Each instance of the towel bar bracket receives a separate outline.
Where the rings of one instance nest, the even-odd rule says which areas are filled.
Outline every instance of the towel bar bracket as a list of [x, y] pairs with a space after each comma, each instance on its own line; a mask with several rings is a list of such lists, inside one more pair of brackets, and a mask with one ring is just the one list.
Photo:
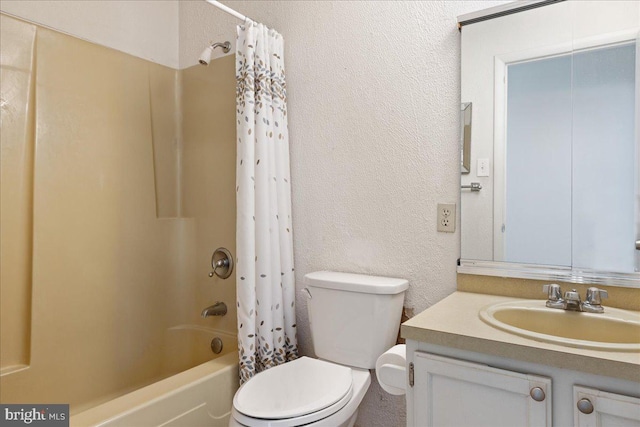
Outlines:
[[473, 192], [478, 192], [482, 189], [482, 185], [478, 182], [472, 182], [468, 185], [461, 185], [461, 189], [469, 189]]

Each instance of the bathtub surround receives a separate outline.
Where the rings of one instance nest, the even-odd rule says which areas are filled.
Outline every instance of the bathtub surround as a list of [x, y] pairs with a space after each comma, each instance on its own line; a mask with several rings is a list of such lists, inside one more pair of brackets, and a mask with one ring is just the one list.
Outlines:
[[185, 253], [181, 265], [190, 266], [188, 256], [193, 256], [193, 268], [197, 270], [195, 279], [196, 299], [200, 304], [196, 310], [198, 317], [202, 310], [217, 301], [226, 302], [229, 311], [225, 316], [206, 319], [201, 323], [234, 333], [237, 329], [236, 322], [235, 286], [236, 274], [235, 267], [231, 276], [224, 280], [217, 277], [208, 278], [211, 267], [210, 261], [213, 251], [220, 246], [226, 247], [235, 258], [236, 252], [235, 225], [236, 212], [235, 187], [236, 132], [235, 127], [235, 62], [233, 54], [215, 60], [207, 67], [196, 65], [179, 71], [181, 94], [178, 98], [182, 139], [179, 148], [181, 171], [181, 217], [193, 218], [197, 232], [193, 238], [195, 243], [193, 254]]
[[281, 35], [259, 23], [249, 22], [237, 27], [236, 52], [237, 108], [237, 200], [237, 288], [238, 340], [240, 363], [240, 380], [242, 384], [258, 372], [298, 358], [296, 333], [295, 292], [291, 206], [291, 181], [289, 169], [289, 148], [283, 42]]
[[35, 27], [20, 26], [16, 21], [3, 19], [0, 37], [0, 52], [1, 86], [11, 85], [12, 91], [0, 90], [1, 116], [0, 137], [1, 148], [0, 163], [0, 225], [0, 277], [0, 335], [2, 342], [0, 349], [1, 372], [6, 372], [5, 366], [23, 367], [30, 358], [31, 301], [32, 261], [31, 257], [33, 232], [33, 167], [35, 152], [34, 112], [33, 103], [35, 99], [34, 74], [35, 61], [32, 53], [35, 40]]
[[[208, 278], [211, 251], [222, 244], [235, 252], [234, 150], [234, 57], [216, 59], [208, 69], [179, 71], [26, 22], [0, 15], [2, 124], [1, 147], [2, 249], [0, 377], [0, 400], [4, 403], [35, 402], [69, 402], [73, 414], [214, 357], [206, 345], [201, 353], [166, 353], [176, 343], [176, 325], [209, 326], [235, 335], [234, 276], [226, 281]], [[200, 310], [217, 299], [230, 302], [230, 314], [221, 319], [200, 319]], [[235, 353], [235, 337], [224, 346]], [[195, 342], [189, 335], [178, 340]]]
[[[162, 361], [151, 350], [161, 346], [166, 328], [185, 315], [193, 292], [177, 289], [176, 284], [189, 282], [189, 277], [181, 277], [175, 262], [180, 247], [175, 244], [179, 229], [189, 220], [156, 220], [153, 149], [152, 121], [163, 120], [164, 109], [150, 107], [150, 76], [175, 73], [171, 69], [1, 15], [2, 63], [2, 174], [14, 171], [30, 178], [7, 189], [2, 179], [2, 206], [6, 213], [20, 205], [5, 204], [5, 196], [15, 190], [31, 199], [25, 218], [30, 218], [29, 233], [8, 240], [4, 230], [12, 230], [11, 216], [2, 216], [2, 264], [2, 376], [0, 380], [0, 398], [3, 403], [38, 402], [71, 403], [71, 412], [113, 393], [154, 379]], [[25, 319], [3, 309], [12, 302], [5, 298], [5, 287], [17, 285], [3, 275], [8, 265], [5, 254], [11, 254], [15, 244], [28, 247], [29, 277], [19, 285], [28, 297], [27, 323], [19, 330], [28, 347], [19, 360], [4, 357], [5, 352], [13, 353], [14, 342], [5, 342], [5, 327], [11, 331]], [[6, 78], [14, 74], [15, 59], [27, 56], [33, 65], [24, 84], [33, 81], [31, 95], [26, 98], [11, 96], [22, 85]], [[36, 119], [23, 129], [25, 137], [5, 138], [4, 129], [25, 116]], [[31, 161], [4, 164], [5, 153], [33, 152]], [[32, 43], [13, 44], [8, 32], [31, 35]], [[157, 312], [169, 313], [158, 319]]]

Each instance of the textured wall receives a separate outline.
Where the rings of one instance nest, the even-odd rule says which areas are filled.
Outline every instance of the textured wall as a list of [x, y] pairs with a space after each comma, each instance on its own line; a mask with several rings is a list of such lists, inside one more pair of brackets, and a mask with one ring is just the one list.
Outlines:
[[[459, 36], [455, 16], [504, 2], [484, 1], [386, 2], [226, 1], [229, 6], [280, 31], [285, 36], [289, 101], [295, 245], [299, 289], [305, 272], [326, 269], [405, 277], [411, 284], [405, 304], [419, 312], [454, 291], [456, 286], [455, 264], [459, 253], [459, 234], [436, 233], [435, 215], [437, 202], [458, 202], [459, 168], [458, 130], [459, 94]], [[185, 67], [195, 64], [202, 49], [209, 41], [235, 40], [235, 19], [201, 1], [183, 1], [179, 4], [180, 66]], [[374, 382], [363, 403], [358, 424], [363, 426], [404, 425], [404, 399], [385, 395]], [[305, 301], [300, 293], [298, 300], [299, 337], [303, 353], [311, 353]], [[168, 46], [153, 38], [152, 43]]]
[[[436, 233], [436, 203], [459, 201], [459, 168], [458, 125], [459, 103], [459, 33], [456, 26], [456, 15], [492, 6], [499, 2], [311, 2], [301, 1], [263, 2], [227, 1], [227, 5], [278, 30], [284, 35], [288, 85], [291, 144], [295, 255], [298, 289], [306, 272], [324, 269], [404, 277], [411, 282], [405, 304], [420, 312], [456, 289], [456, 261], [459, 255], [459, 234]], [[218, 41], [234, 39], [237, 20], [203, 3], [182, 1], [180, 8], [181, 66], [197, 61], [205, 35]], [[358, 426], [399, 426], [405, 423], [404, 398], [386, 395], [374, 381], [361, 408]], [[298, 292], [299, 339], [303, 353], [311, 353], [305, 299]]]
[[24, 19], [65, 32], [80, 38], [174, 68], [178, 68], [178, 0], [155, 1], [151, 0], [121, 1], [91, 0], [59, 0], [53, 1], [31, 0], [1, 0], [0, 10]]

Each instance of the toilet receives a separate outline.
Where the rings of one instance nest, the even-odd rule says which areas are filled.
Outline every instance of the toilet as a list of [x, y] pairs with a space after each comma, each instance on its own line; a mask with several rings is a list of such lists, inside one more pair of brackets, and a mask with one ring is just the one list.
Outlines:
[[409, 283], [403, 279], [380, 277], [346, 273], [322, 271], [306, 274], [304, 280], [312, 341], [317, 358], [303, 357], [257, 374], [240, 387], [234, 396], [232, 414], [229, 425], [235, 427], [290, 427], [295, 426], [332, 427], [351, 427], [355, 422], [359, 406], [371, 382], [370, 369], [374, 368], [378, 357], [395, 344], [402, 312], [405, 291]]

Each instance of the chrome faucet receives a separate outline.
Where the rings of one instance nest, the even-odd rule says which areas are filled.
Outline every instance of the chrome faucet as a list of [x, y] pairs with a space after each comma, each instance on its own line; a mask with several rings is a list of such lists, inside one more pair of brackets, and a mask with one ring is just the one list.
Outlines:
[[548, 299], [546, 302], [546, 307], [574, 311], [596, 313], [603, 313], [604, 309], [601, 304], [601, 298], [608, 298], [608, 291], [594, 287], [590, 287], [587, 291], [585, 302], [581, 301], [580, 295], [575, 289], [565, 292], [563, 296], [559, 285], [554, 284], [543, 285], [543, 292], [547, 293]]
[[227, 307], [225, 303], [223, 302], [216, 302], [215, 304], [206, 308], [201, 312], [201, 316], [204, 318], [211, 316], [224, 316], [227, 312]]
[[562, 293], [559, 285], [555, 284], [549, 284], [543, 286], [543, 292], [547, 293], [548, 297], [546, 304], [547, 307], [552, 308], [565, 309], [564, 299], [562, 297]]
[[586, 297], [586, 301], [582, 302], [582, 311], [593, 313], [601, 313], [605, 311], [601, 304], [601, 298], [608, 298], [608, 291], [600, 289], [594, 287], [590, 287], [587, 291]]
[[573, 289], [565, 292], [564, 297], [564, 309], [570, 311], [581, 311], [581, 299], [579, 293], [575, 290], [577, 289]]

